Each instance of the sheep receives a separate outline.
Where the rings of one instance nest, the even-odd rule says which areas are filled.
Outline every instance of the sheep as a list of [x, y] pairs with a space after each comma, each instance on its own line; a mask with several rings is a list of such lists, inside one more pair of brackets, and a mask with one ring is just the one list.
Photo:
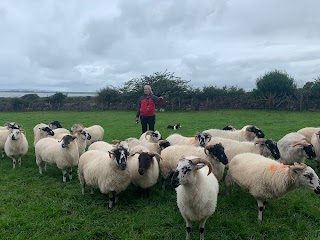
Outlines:
[[212, 165], [204, 159], [194, 156], [188, 156], [180, 159], [173, 175], [171, 183], [176, 190], [177, 196], [177, 204], [180, 212], [186, 223], [186, 239], [190, 240], [191, 225], [191, 221], [200, 221], [199, 227], [200, 239], [204, 240], [204, 234], [205, 224], [207, 220], [215, 211], [217, 203], [217, 198], [219, 191], [219, 185], [215, 176], [211, 173], [212, 169]]
[[13, 163], [13, 168], [15, 168], [16, 164], [16, 160], [18, 159], [19, 166], [21, 167], [21, 159], [28, 151], [28, 142], [25, 136], [24, 131], [25, 130], [15, 129], [10, 129], [5, 143], [4, 148], [6, 155], [12, 159]]
[[214, 137], [210, 139], [212, 140], [207, 144], [215, 144], [220, 143], [223, 145], [226, 155], [230, 162], [234, 156], [240, 153], [250, 152], [259, 154], [268, 157], [272, 156], [273, 158], [278, 159], [280, 158], [280, 153], [276, 142], [271, 139], [257, 138], [252, 142], [240, 142], [235, 140], [222, 138], [218, 137]]
[[319, 178], [312, 168], [307, 166], [304, 164], [285, 165], [276, 161], [254, 153], [244, 153], [236, 155], [231, 161], [226, 179], [226, 187], [228, 191], [233, 182], [245, 189], [256, 199], [258, 206], [258, 221], [262, 223], [263, 217], [262, 215], [265, 208], [266, 200], [280, 197], [293, 190], [301, 186], [305, 186], [310, 189], [312, 189], [318, 194], [320, 194]]
[[222, 130], [231, 131], [233, 131], [238, 130], [236, 128], [231, 125], [228, 125], [224, 127], [223, 126]]
[[62, 126], [60, 122], [56, 120], [51, 122], [47, 125], [52, 129], [62, 128]]
[[235, 140], [240, 141], [253, 141], [256, 137], [259, 138], [264, 138], [265, 136], [263, 132], [260, 129], [253, 125], [246, 125], [248, 126], [244, 126], [241, 130], [227, 131], [219, 129], [211, 129], [203, 131], [204, 133], [208, 133], [213, 137], [221, 137]]
[[60, 140], [52, 138], [45, 138], [41, 139], [36, 143], [35, 147], [36, 163], [38, 166], [40, 175], [44, 174], [42, 173], [42, 167], [45, 162], [45, 171], [47, 171], [47, 164], [53, 164], [57, 166], [62, 172], [63, 178], [63, 182], [66, 182], [67, 175], [69, 175], [69, 180], [73, 179], [72, 178], [72, 167], [78, 166], [79, 158], [78, 146], [75, 140], [76, 136], [66, 135]]
[[197, 132], [194, 137], [185, 137], [177, 133], [169, 135], [166, 139], [170, 144], [171, 145], [191, 145], [205, 147], [208, 142], [210, 141], [211, 137], [211, 135], [207, 133], [205, 133]]
[[180, 123], [175, 124], [177, 125], [168, 125], [167, 128], [168, 129], [178, 130], [179, 129], [182, 127]]
[[130, 171], [127, 167], [128, 151], [127, 149], [120, 146], [115, 148], [111, 151], [107, 153], [102, 151], [96, 150], [91, 150], [84, 153], [80, 158], [78, 168], [78, 176], [81, 186], [83, 195], [85, 192], [85, 184], [91, 186], [91, 192], [93, 195], [93, 188], [98, 187], [103, 194], [108, 194], [109, 198], [109, 202], [108, 207], [111, 208], [118, 202], [118, 197], [119, 193], [123, 191], [127, 188], [131, 181]]
[[152, 130], [148, 131], [142, 134], [139, 139], [141, 141], [148, 141], [153, 143], [157, 143], [160, 140], [162, 140], [162, 136], [159, 131], [150, 131]]
[[159, 169], [158, 162], [161, 158], [159, 154], [155, 152], [151, 152], [146, 146], [138, 145], [130, 149], [130, 155], [128, 159], [128, 166], [131, 176], [131, 180], [134, 186], [137, 186], [143, 189], [147, 189], [147, 196], [149, 196], [149, 189], [156, 184], [158, 179], [159, 173]]
[[312, 135], [311, 140], [311, 144], [313, 145], [315, 153], [317, 157], [317, 166], [319, 169], [320, 165], [320, 130], [316, 132]]
[[21, 127], [21, 126], [14, 122], [10, 122], [12, 123], [5, 123], [5, 126], [0, 128], [0, 146], [1, 158], [4, 158], [4, 149], [5, 143], [10, 132], [10, 129], [20, 129]]
[[303, 128], [297, 131], [297, 133], [298, 133], [304, 136], [304, 138], [305, 136], [307, 140], [311, 141], [312, 135], [316, 132], [320, 131], [320, 128], [318, 127], [306, 127], [304, 128]]
[[126, 141], [128, 144], [129, 149], [130, 149], [135, 146], [141, 145], [146, 147], [150, 150], [149, 151], [160, 153], [161, 151], [162, 150], [167, 147], [171, 145], [170, 144], [167, 140], [160, 140], [156, 143], [154, 143], [147, 141], [142, 141], [135, 138], [127, 138]]
[[56, 128], [51, 130], [54, 132], [54, 136], [53, 137], [57, 139], [61, 139], [60, 136], [63, 135], [67, 135], [69, 134], [70, 136], [70, 131], [64, 128]]
[[225, 154], [223, 146], [220, 144], [215, 144], [213, 145], [208, 145], [204, 148], [192, 146], [184, 145], [181, 146], [177, 145], [171, 146], [166, 148], [161, 152], [161, 156], [160, 167], [162, 178], [162, 190], [165, 190], [165, 181], [174, 171], [178, 163], [178, 160], [184, 156], [188, 155], [192, 155], [197, 156], [203, 158], [207, 160], [211, 163], [213, 167], [212, 171], [216, 178], [220, 181], [223, 177], [225, 167], [228, 163], [228, 159]]
[[78, 146], [79, 156], [79, 157], [85, 152], [87, 144], [87, 141], [91, 139], [91, 135], [85, 130], [81, 130], [83, 131], [78, 131], [74, 133], [74, 136], [76, 136], [76, 141]]
[[285, 164], [293, 164], [294, 162], [303, 163], [306, 157], [309, 159], [313, 159], [316, 155], [312, 144], [302, 135], [296, 132], [292, 132], [287, 134], [278, 141], [278, 146], [280, 153], [281, 157], [279, 161]]
[[111, 144], [107, 142], [102, 141], [98, 141], [93, 143], [88, 147], [88, 151], [91, 150], [98, 150], [102, 151], [107, 152], [111, 151], [112, 149], [118, 146], [122, 146], [124, 148], [129, 149], [129, 146], [127, 142], [125, 141], [113, 140], [111, 141], [115, 144]]
[[54, 136], [55, 133], [54, 133], [52, 129], [47, 126], [49, 125], [43, 124], [42, 123], [37, 125], [36, 125], [33, 130], [34, 132], [34, 147], [38, 141], [43, 138], [45, 138], [49, 136]]
[[74, 124], [71, 128], [71, 132], [80, 131], [80, 130], [84, 130], [88, 131], [91, 136], [91, 139], [87, 141], [87, 145], [88, 147], [93, 143], [98, 141], [102, 141], [104, 137], [104, 129], [99, 125], [95, 125], [88, 127], [84, 127], [83, 125], [79, 124]]

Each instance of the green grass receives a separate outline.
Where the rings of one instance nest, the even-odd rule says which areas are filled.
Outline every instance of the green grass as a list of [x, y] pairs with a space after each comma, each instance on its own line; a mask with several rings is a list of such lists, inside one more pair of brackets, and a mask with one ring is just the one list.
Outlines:
[[[170, 190], [168, 182], [166, 191], [160, 191], [160, 182], [153, 188], [149, 198], [141, 197], [138, 191], [132, 186], [120, 194], [119, 204], [109, 211], [106, 198], [97, 189], [94, 195], [90, 195], [87, 188], [87, 194], [82, 195], [79, 183], [75, 171], [73, 180], [66, 183], [62, 182], [61, 171], [52, 166], [43, 176], [39, 175], [34, 154], [32, 129], [37, 123], [58, 120], [68, 129], [73, 123], [82, 123], [87, 126], [99, 123], [105, 130], [105, 140], [109, 142], [113, 139], [121, 140], [128, 137], [140, 137], [140, 124], [135, 124], [135, 113], [122, 111], [106, 111], [104, 112], [54, 112], [0, 113], [0, 124], [9, 121], [16, 121], [26, 129], [29, 143], [29, 153], [22, 159], [22, 168], [12, 169], [12, 161], [7, 157], [0, 161], [0, 239], [181, 239], [185, 239], [185, 224], [176, 205], [176, 195], [174, 191]], [[223, 195], [225, 185], [221, 182], [217, 210], [207, 222], [204, 239], [320, 239], [320, 198], [313, 192], [306, 189], [299, 189], [286, 195], [281, 199], [269, 201], [264, 216], [264, 224], [258, 224], [256, 202], [252, 196], [239, 188], [235, 188], [230, 196]], [[319, 126], [320, 112], [288, 112], [237, 110], [218, 110], [220, 111], [158, 113], [156, 126], [159, 131], [166, 137], [175, 131], [166, 129], [166, 125], [180, 122], [182, 127], [178, 132], [189, 137], [197, 132], [210, 128], [220, 128], [230, 124], [238, 128], [250, 124], [254, 124], [263, 130], [268, 138], [278, 140], [288, 132], [295, 131], [306, 126]], [[198, 223], [194, 222], [191, 232], [191, 239], [199, 239]]]

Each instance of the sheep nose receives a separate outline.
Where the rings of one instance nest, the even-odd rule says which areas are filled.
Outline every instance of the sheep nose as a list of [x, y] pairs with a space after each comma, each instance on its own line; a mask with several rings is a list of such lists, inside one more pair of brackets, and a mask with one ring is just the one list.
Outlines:
[[14, 135], [12, 135], [11, 139], [13, 140], [17, 140], [16, 139]]
[[143, 169], [139, 169], [138, 172], [141, 176], [142, 175], [144, 174], [144, 170]]

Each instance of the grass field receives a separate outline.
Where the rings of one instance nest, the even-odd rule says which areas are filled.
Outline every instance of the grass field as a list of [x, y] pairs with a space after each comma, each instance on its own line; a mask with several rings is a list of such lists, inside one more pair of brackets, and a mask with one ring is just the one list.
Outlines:
[[[94, 195], [89, 195], [89, 188], [86, 195], [82, 195], [79, 183], [75, 171], [73, 180], [63, 184], [61, 171], [52, 166], [43, 176], [39, 175], [37, 166], [35, 162], [32, 128], [38, 123], [59, 120], [65, 128], [70, 128], [73, 123], [81, 123], [87, 126], [99, 123], [105, 130], [105, 140], [109, 142], [113, 139], [121, 140], [130, 137], [139, 137], [141, 129], [134, 121], [135, 113], [122, 111], [107, 111], [103, 112], [52, 112], [0, 113], [0, 124], [10, 121], [16, 121], [26, 129], [29, 146], [28, 154], [22, 159], [22, 167], [13, 170], [11, 161], [8, 157], [0, 161], [0, 239], [156, 239], [185, 239], [185, 224], [176, 205], [176, 193], [169, 188], [169, 183], [166, 191], [160, 191], [160, 181], [152, 190], [149, 198], [140, 196], [139, 192], [132, 186], [120, 194], [119, 204], [109, 211], [106, 198], [97, 189]], [[205, 232], [205, 239], [320, 239], [320, 198], [312, 191], [305, 189], [299, 189], [286, 195], [281, 199], [269, 201], [264, 217], [263, 225], [258, 223], [256, 202], [252, 196], [239, 188], [235, 188], [230, 196], [224, 196], [224, 184], [220, 182], [220, 194], [218, 198], [217, 210], [207, 222]], [[230, 124], [238, 128], [250, 124], [254, 124], [263, 130], [267, 138], [278, 140], [285, 134], [299, 129], [306, 126], [319, 126], [320, 112], [288, 112], [236, 110], [218, 110], [220, 111], [158, 113], [157, 118], [156, 128], [166, 137], [174, 131], [166, 129], [166, 125], [180, 122], [182, 126], [178, 133], [188, 136], [194, 135], [198, 131], [202, 131], [209, 128], [220, 128]], [[191, 239], [199, 239], [198, 223], [194, 222], [191, 232]]]

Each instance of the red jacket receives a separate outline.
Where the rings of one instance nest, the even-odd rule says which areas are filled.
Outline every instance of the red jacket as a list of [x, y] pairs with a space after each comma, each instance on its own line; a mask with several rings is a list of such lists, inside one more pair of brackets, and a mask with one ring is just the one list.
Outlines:
[[155, 105], [162, 105], [164, 102], [163, 98], [160, 98], [154, 95], [144, 95], [142, 96], [141, 96], [138, 102], [138, 110], [136, 116], [136, 117], [143, 116], [154, 116], [155, 114]]

